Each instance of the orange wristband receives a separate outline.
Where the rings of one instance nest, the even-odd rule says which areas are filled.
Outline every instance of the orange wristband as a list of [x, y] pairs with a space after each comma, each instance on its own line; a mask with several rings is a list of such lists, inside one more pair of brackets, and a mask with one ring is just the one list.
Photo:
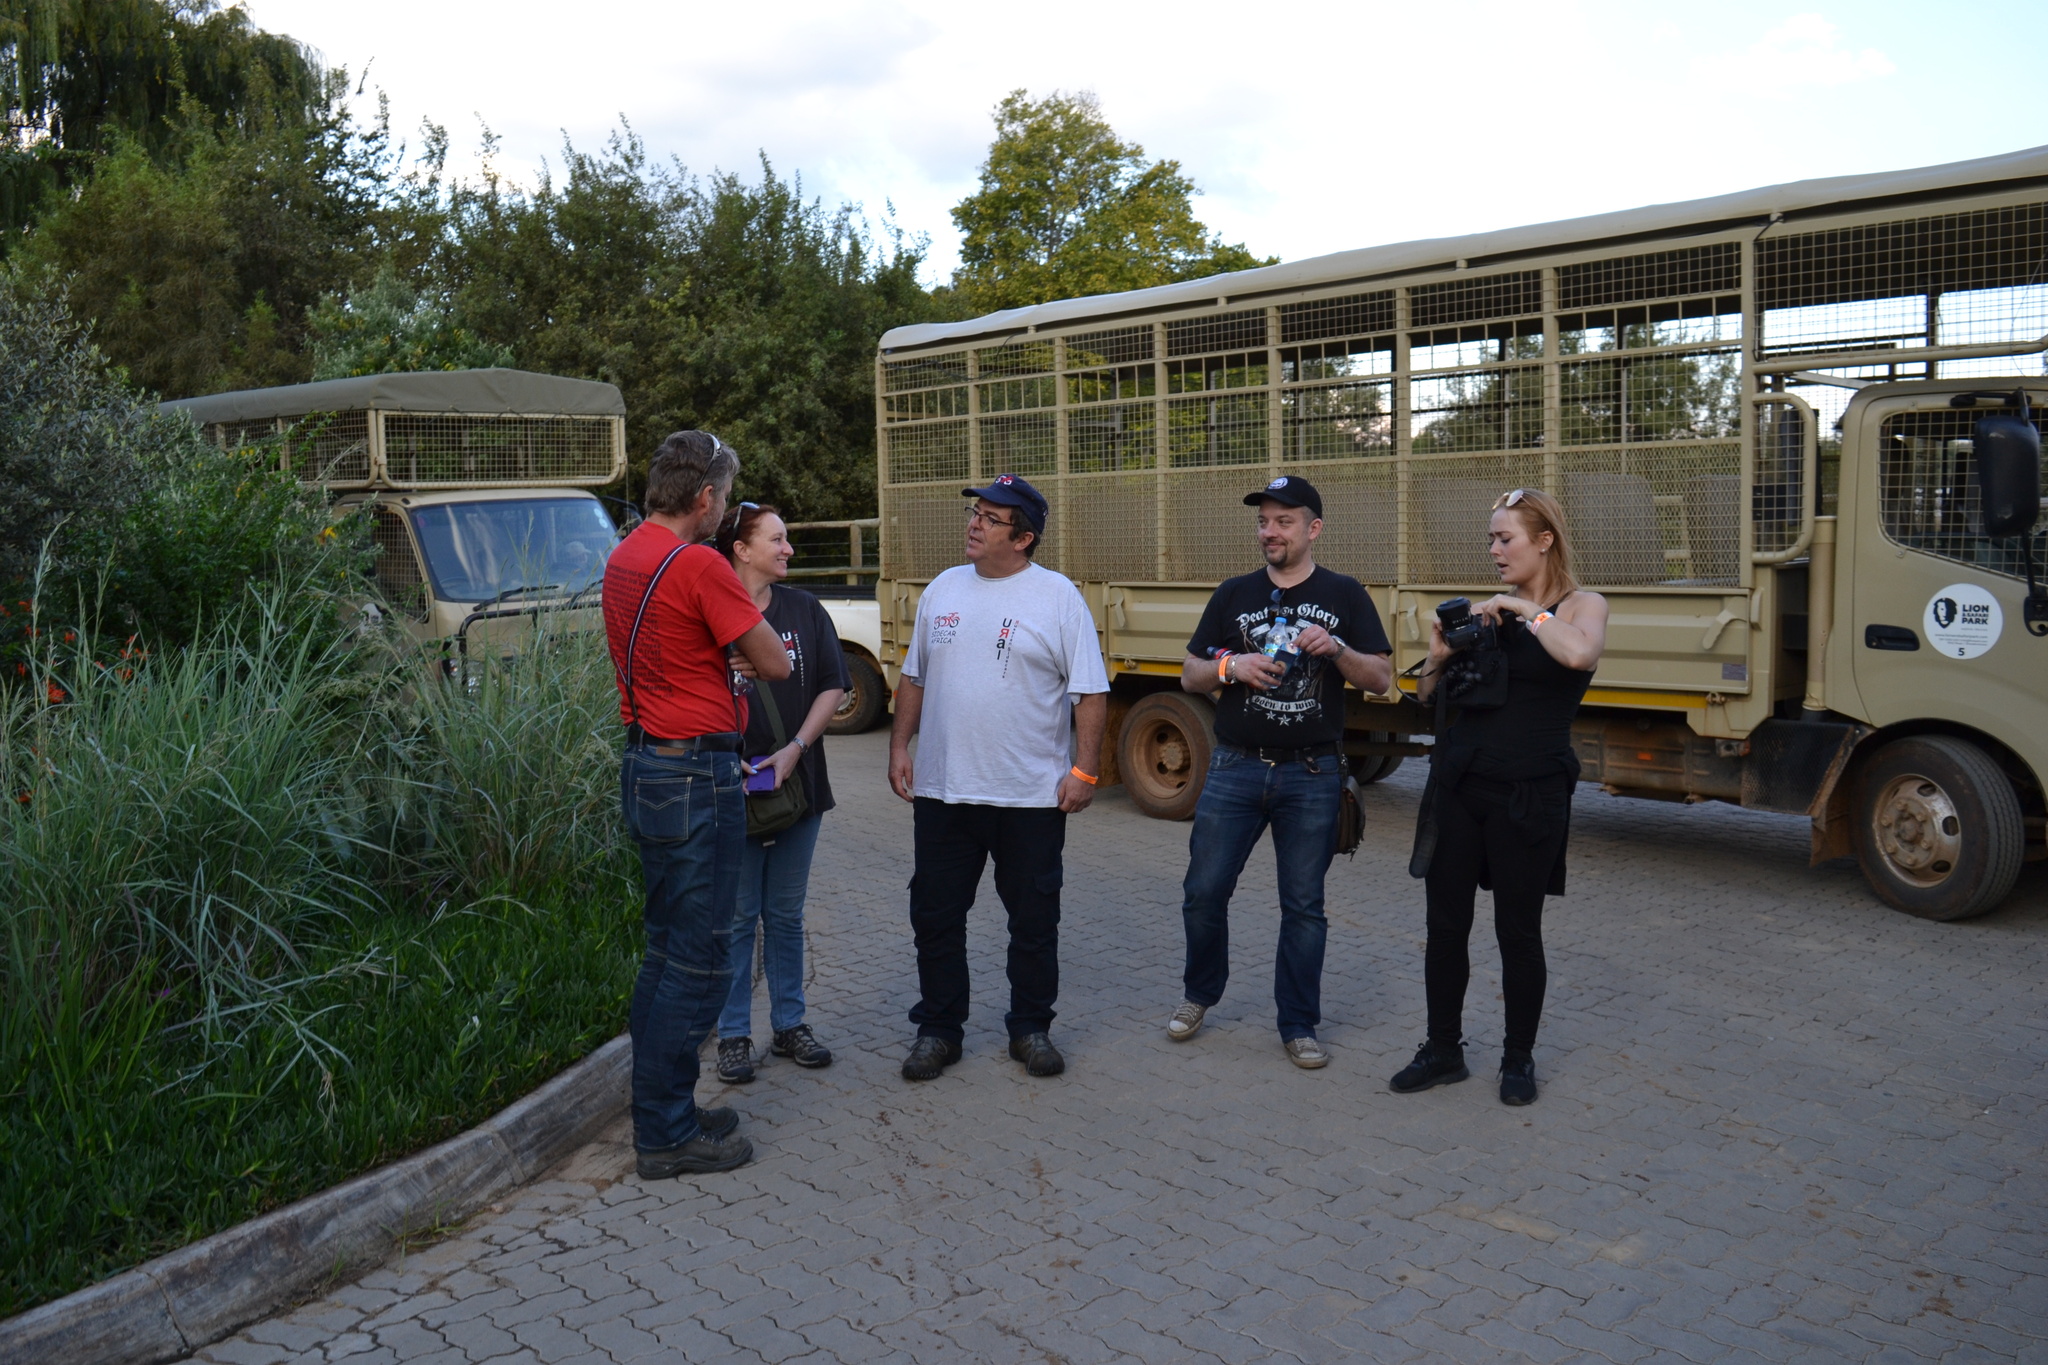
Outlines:
[[1092, 787], [1098, 784], [1099, 778], [1085, 773], [1076, 765], [1071, 768], [1070, 772], [1072, 776], [1086, 783]]
[[1217, 658], [1217, 675], [1220, 682], [1227, 683], [1231, 681], [1228, 670], [1228, 664], [1233, 655], [1230, 651], [1226, 651], [1219, 654]]
[[1540, 611], [1529, 621], [1529, 629], [1533, 632], [1539, 629], [1541, 625], [1553, 619], [1553, 614], [1548, 611]]

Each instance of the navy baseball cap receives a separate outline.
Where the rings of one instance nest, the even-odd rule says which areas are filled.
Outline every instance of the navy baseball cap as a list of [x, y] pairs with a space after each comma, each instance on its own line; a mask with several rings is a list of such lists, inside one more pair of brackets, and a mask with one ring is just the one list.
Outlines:
[[1022, 477], [1005, 473], [998, 476], [986, 487], [963, 489], [963, 497], [984, 499], [990, 502], [1019, 509], [1031, 530], [1039, 536], [1043, 535], [1049, 505], [1044, 496]]
[[1317, 519], [1323, 518], [1323, 506], [1319, 493], [1309, 481], [1299, 476], [1284, 475], [1273, 480], [1260, 491], [1246, 495], [1243, 500], [1245, 505], [1255, 507], [1268, 499], [1287, 506], [1308, 508]]

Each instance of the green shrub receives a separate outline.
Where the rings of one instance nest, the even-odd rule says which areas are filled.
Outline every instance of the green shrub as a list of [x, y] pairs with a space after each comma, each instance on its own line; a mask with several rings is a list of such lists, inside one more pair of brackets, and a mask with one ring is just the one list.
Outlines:
[[0, 692], [0, 922], [0, 1143], [9, 1154], [0, 1315], [22, 1309], [455, 1132], [492, 1111], [622, 1028], [637, 948], [635, 873], [615, 814], [616, 718], [609, 666], [597, 639], [533, 637], [517, 659], [486, 665], [470, 687], [444, 681], [396, 639], [320, 636], [293, 626], [287, 589], [256, 597], [191, 647], [92, 672], [52, 706], [39, 686]]

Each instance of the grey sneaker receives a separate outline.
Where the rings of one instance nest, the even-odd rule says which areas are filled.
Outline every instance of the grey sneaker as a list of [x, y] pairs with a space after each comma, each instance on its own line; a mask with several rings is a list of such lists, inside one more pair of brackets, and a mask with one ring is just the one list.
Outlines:
[[750, 1083], [755, 1077], [751, 1040], [748, 1036], [719, 1039], [716, 1067], [716, 1073], [721, 1081], [731, 1084]]
[[1328, 1064], [1329, 1057], [1316, 1038], [1311, 1036], [1287, 1040], [1284, 1045], [1288, 1057], [1296, 1066], [1306, 1069], [1319, 1069]]
[[1199, 1030], [1203, 1022], [1207, 1007], [1185, 1000], [1175, 1010], [1167, 1026], [1168, 1037], [1174, 1041], [1184, 1041], [1193, 1037]]

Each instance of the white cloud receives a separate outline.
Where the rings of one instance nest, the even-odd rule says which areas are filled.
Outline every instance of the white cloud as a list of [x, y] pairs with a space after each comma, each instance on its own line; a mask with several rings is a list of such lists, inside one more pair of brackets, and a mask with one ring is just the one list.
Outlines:
[[1800, 14], [1769, 30], [1737, 60], [1736, 82], [1749, 92], [1784, 97], [1816, 88], [1828, 89], [1894, 74], [1897, 66], [1882, 52], [1873, 48], [1853, 49], [1843, 45], [1840, 28], [1817, 13]]

